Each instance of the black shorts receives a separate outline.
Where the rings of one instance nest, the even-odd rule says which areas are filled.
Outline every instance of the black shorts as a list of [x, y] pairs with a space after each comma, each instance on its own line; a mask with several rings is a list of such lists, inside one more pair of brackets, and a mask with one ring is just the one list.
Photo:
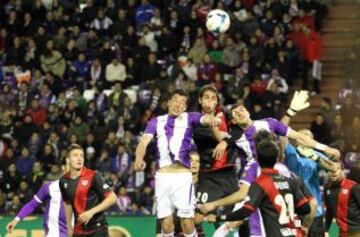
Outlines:
[[[205, 172], [199, 174], [199, 180], [198, 185], [196, 189], [196, 193], [197, 203], [206, 203], [214, 201], [220, 199], [229, 195], [237, 191], [238, 191], [239, 187], [238, 183], [238, 179], [236, 175], [235, 170], [231, 169], [231, 170], [222, 171], [210, 172], [209, 173]], [[231, 212], [234, 205], [225, 207], [224, 212]]]
[[77, 234], [76, 236], [74, 233], [72, 237], [91, 237], [89, 236], [94, 237], [109, 237], [108, 227], [106, 226], [102, 227], [99, 227], [99, 230], [95, 231], [97, 232], [93, 232], [90, 234]]
[[322, 216], [318, 217], [316, 217], [311, 225], [309, 229], [308, 236], [309, 237], [324, 237], [325, 234], [324, 221]]

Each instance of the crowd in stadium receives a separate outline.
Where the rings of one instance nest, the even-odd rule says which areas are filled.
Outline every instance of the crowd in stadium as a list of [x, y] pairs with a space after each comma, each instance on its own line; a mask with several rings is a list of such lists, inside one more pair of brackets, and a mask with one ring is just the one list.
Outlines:
[[[312, 88], [308, 85], [310, 69], [313, 61], [321, 58], [321, 33], [322, 22], [327, 11], [326, 7], [313, 0], [276, 1], [248, 0], [198, 1], [184, 0], [172, 1], [150, 0], [106, 1], [88, 0], [83, 3], [71, 0], [0, 0], [0, 168], [0, 213], [16, 214], [24, 203], [29, 201], [45, 180], [58, 180], [63, 174], [62, 167], [66, 148], [72, 143], [80, 143], [86, 151], [86, 167], [100, 171], [119, 197], [117, 205], [107, 211], [118, 214], [140, 215], [153, 213], [154, 176], [156, 168], [155, 159], [147, 158], [148, 166], [144, 172], [134, 172], [133, 163], [138, 137], [152, 117], [166, 113], [168, 96], [176, 89], [185, 89], [189, 95], [188, 111], [197, 111], [198, 91], [201, 86], [213, 83], [220, 92], [223, 108], [241, 102], [248, 107], [253, 119], [269, 117], [280, 118], [283, 114], [283, 104], [288, 101], [289, 87], [297, 80], [302, 80], [303, 89], [312, 89], [314, 95], [321, 93], [319, 81], [315, 80]], [[355, 95], [356, 91], [349, 92], [353, 80], [342, 90], [339, 113], [329, 98], [324, 97], [322, 107], [310, 128], [316, 140], [326, 144], [336, 143], [344, 152], [360, 152], [360, 121]], [[231, 16], [232, 27], [225, 34], [215, 35], [206, 31], [204, 23], [207, 13], [214, 8], [225, 9]], [[315, 53], [313, 47], [320, 48]]]

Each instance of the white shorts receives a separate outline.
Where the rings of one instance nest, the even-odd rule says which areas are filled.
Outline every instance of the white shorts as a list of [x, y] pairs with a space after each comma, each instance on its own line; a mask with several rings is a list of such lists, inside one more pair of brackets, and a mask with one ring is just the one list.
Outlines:
[[192, 180], [192, 176], [191, 172], [175, 173], [161, 173], [157, 172], [155, 176], [155, 196], [157, 204], [157, 217], [160, 219], [164, 218], [173, 214], [176, 208], [177, 212], [177, 216], [181, 218], [190, 218], [194, 217], [194, 212], [196, 203], [193, 184]]

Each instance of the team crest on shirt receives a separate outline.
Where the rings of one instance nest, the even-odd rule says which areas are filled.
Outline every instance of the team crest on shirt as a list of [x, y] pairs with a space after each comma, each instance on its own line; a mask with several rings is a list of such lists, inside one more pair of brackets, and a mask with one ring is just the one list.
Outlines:
[[83, 186], [87, 186], [88, 184], [88, 180], [82, 180], [82, 184]]
[[104, 190], [108, 189], [109, 188], [110, 188], [108, 184], [104, 184], [103, 187]]
[[343, 195], [344, 193], [345, 195], [348, 193], [348, 189], [344, 189], [343, 191]]
[[66, 190], [67, 186], [67, 183], [64, 183], [64, 187]]

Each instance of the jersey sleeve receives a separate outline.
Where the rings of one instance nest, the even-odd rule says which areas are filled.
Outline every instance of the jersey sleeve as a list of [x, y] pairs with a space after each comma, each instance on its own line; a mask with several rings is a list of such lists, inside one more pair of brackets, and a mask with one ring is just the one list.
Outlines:
[[294, 146], [290, 143], [288, 143], [284, 150], [285, 160], [284, 159], [284, 164], [293, 172], [297, 174], [299, 174], [299, 167], [300, 163], [299, 160], [299, 156]]
[[282, 136], [288, 136], [289, 133], [291, 129], [287, 126], [281, 122], [276, 119], [272, 118], [268, 118], [266, 119], [269, 125], [270, 130], [276, 134]]
[[253, 211], [255, 211], [259, 206], [262, 202], [265, 196], [266, 196], [265, 192], [257, 183], [253, 183], [250, 188], [249, 191], [248, 195], [245, 199], [244, 207]]
[[144, 135], [149, 135], [154, 136], [156, 135], [157, 127], [157, 118], [152, 118], [154, 119], [151, 119], [148, 123], [144, 132]]
[[112, 190], [109, 185], [105, 182], [104, 178], [97, 172], [96, 171], [93, 182], [93, 186], [98, 194], [104, 198], [106, 198], [112, 191]]
[[50, 183], [46, 183], [48, 184], [44, 184], [40, 189], [34, 196], [34, 198], [38, 203], [42, 203], [48, 199], [49, 197], [50, 199], [50, 192], [49, 187]]
[[66, 203], [70, 203], [70, 200], [67, 194], [66, 190], [66, 186], [67, 184], [65, 182], [64, 178], [61, 178], [59, 182], [59, 186], [61, 194], [63, 199]]
[[294, 201], [296, 213], [302, 215], [306, 214], [310, 211], [309, 200], [304, 194], [301, 189], [298, 183], [293, 180], [289, 179], [289, 182], [292, 188], [292, 192], [294, 196]]
[[226, 121], [225, 116], [221, 111], [220, 113], [216, 114], [216, 118], [217, 117], [221, 119], [221, 124], [219, 126], [219, 130], [222, 132], [227, 132], [228, 130]]
[[202, 114], [199, 112], [189, 112], [188, 114], [189, 118], [188, 118], [191, 125], [195, 127], [196, 126], [200, 125], [201, 123]]
[[258, 165], [256, 161], [254, 160], [252, 160], [247, 163], [242, 174], [239, 182], [243, 184], [245, 184], [249, 186], [256, 180], [258, 175], [257, 176]]
[[324, 191], [326, 211], [325, 216], [325, 231], [327, 231], [328, 232], [332, 223], [333, 217], [334, 219], [334, 214], [332, 209], [331, 206], [331, 201], [332, 195], [327, 194], [330, 192], [328, 188], [327, 187]]

